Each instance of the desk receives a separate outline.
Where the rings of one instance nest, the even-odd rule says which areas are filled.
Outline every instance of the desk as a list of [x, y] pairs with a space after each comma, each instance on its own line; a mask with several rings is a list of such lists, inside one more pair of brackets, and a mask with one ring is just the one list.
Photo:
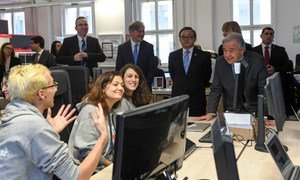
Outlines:
[[[180, 180], [187, 176], [190, 180], [203, 179], [217, 179], [212, 148], [210, 148], [211, 144], [203, 143], [199, 143], [197, 140], [209, 130], [204, 131], [206, 132], [188, 132], [187, 137], [191, 140], [196, 143], [199, 148], [194, 152], [183, 162], [183, 166], [178, 172], [178, 179]], [[250, 147], [246, 147], [244, 151], [240, 157], [237, 163], [239, 175], [240, 179], [254, 180], [261, 179], [282, 180], [282, 177], [277, 167], [270, 154], [256, 151], [254, 148], [255, 143]], [[300, 165], [300, 155], [297, 150], [300, 143], [299, 136], [300, 138], [300, 125], [298, 121], [286, 121], [283, 131], [279, 133], [279, 137], [282, 143], [288, 146], [289, 150], [288, 153], [294, 164]], [[112, 165], [111, 165], [95, 175], [90, 179], [94, 180], [111, 179]], [[241, 143], [234, 141], [235, 152], [236, 156], [240, 153], [243, 147]]]
[[155, 102], [165, 99], [163, 98], [167, 98], [171, 97], [171, 93], [172, 89], [170, 88], [153, 88], [152, 90], [153, 98], [153, 102]]

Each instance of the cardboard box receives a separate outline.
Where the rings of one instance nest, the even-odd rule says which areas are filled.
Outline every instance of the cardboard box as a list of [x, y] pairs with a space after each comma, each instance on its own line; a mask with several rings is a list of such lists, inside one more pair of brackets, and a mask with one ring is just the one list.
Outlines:
[[[236, 136], [233, 136], [234, 139], [243, 140], [254, 140], [256, 139], [257, 125], [257, 120], [250, 114], [244, 114], [230, 113], [226, 113], [231, 115], [229, 117], [234, 118], [235, 118], [235, 122], [239, 121], [239, 115], [241, 115], [242, 119], [249, 119], [245, 121], [249, 123], [250, 124], [233, 124], [235, 125], [228, 124], [230, 131], [230, 132], [234, 134]], [[228, 115], [227, 117], [227, 121], [228, 123]]]

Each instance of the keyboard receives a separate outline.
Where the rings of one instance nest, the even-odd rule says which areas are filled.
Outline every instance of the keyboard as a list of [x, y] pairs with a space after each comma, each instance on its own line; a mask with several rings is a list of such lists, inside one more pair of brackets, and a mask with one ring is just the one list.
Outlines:
[[205, 135], [201, 137], [198, 141], [202, 143], [212, 143], [212, 135], [211, 131], [212, 130], [208, 131]]

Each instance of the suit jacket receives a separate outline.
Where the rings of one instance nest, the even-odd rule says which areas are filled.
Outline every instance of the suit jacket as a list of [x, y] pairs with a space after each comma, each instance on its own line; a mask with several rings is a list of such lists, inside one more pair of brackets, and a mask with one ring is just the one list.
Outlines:
[[[271, 48], [270, 65], [272, 65], [274, 68], [275, 72], [280, 72], [280, 73], [289, 71], [293, 70], [290, 68], [292, 68], [290, 62], [289, 63], [289, 58], [285, 50], [285, 48], [274, 44], [272, 44]], [[263, 57], [262, 45], [259, 45], [253, 48], [254, 53], [255, 52], [262, 55]]]
[[[238, 87], [243, 89], [243, 94], [248, 102], [243, 102], [250, 106], [249, 111], [256, 111], [257, 103], [257, 97], [259, 94], [264, 95], [264, 86], [266, 82], [267, 75], [267, 71], [265, 62], [264, 58], [260, 55], [254, 52], [248, 51], [244, 51], [244, 60], [247, 64], [246, 67], [242, 65], [244, 69], [244, 78], [239, 82], [243, 81], [243, 87]], [[208, 113], [216, 113], [221, 95], [223, 93], [223, 97], [224, 110], [227, 110], [228, 108], [233, 106], [233, 102], [235, 85], [235, 80], [233, 74], [232, 65], [228, 64], [223, 55], [216, 60], [214, 78], [209, 97], [208, 101], [207, 110]], [[239, 104], [242, 102], [238, 102]]]
[[[69, 37], [64, 39], [63, 43], [56, 59], [57, 64], [65, 64], [71, 66], [78, 66], [82, 65], [80, 61], [74, 61], [74, 55], [80, 52], [78, 38], [76, 34], [75, 36]], [[89, 36], [88, 35], [86, 39], [87, 43], [87, 55], [88, 53], [87, 62], [87, 66], [89, 69], [90, 74], [92, 75], [93, 71], [92, 72], [93, 67], [98, 67], [97, 62], [104, 62], [106, 58], [99, 44], [98, 39]]]
[[[17, 65], [21, 65], [21, 59], [20, 59], [16, 57], [12, 57], [10, 63], [9, 69], [10, 69], [15, 66]], [[3, 61], [3, 64], [0, 65], [0, 78], [2, 79], [0, 79], [2, 82], [3, 75], [5, 71], [5, 65]]]
[[[48, 68], [57, 66], [55, 59], [55, 56], [50, 53], [49, 52], [49, 51], [44, 50], [40, 56], [39, 61], [37, 63], [41, 64], [47, 67]], [[33, 62], [36, 55], [35, 53], [32, 57], [32, 62]]]
[[169, 71], [173, 82], [172, 91], [172, 97], [185, 94], [189, 94], [189, 114], [192, 116], [197, 116], [205, 114], [206, 110], [206, 104], [205, 87], [209, 85], [209, 81], [211, 76], [212, 69], [211, 68], [211, 56], [209, 52], [205, 52], [200, 50], [196, 48], [193, 49], [192, 56], [190, 62], [189, 69], [186, 75], [183, 64], [183, 50], [182, 48], [170, 53], [169, 58]]
[[[136, 64], [143, 72], [147, 82], [149, 88], [151, 89], [154, 76], [155, 65], [154, 62], [154, 54], [153, 45], [144, 40], [140, 42], [139, 52], [138, 55], [137, 64]], [[133, 54], [132, 53], [131, 41], [130, 40], [118, 46], [118, 52], [116, 62], [116, 71], [119, 71], [124, 65], [129, 64], [134, 64]]]
[[[219, 57], [223, 55], [223, 45], [221, 44], [218, 49], [218, 55]], [[246, 49], [248, 51], [253, 51], [253, 49], [251, 45], [252, 44], [245, 43]]]

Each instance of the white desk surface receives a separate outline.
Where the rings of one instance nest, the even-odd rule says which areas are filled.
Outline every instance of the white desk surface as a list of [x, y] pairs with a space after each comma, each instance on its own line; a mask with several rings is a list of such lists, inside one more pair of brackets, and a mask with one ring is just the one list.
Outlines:
[[[206, 179], [217, 179], [212, 148], [210, 143], [199, 143], [198, 139], [206, 133], [211, 128], [209, 128], [204, 132], [188, 132], [187, 137], [194, 142], [199, 146], [183, 163], [183, 167], [178, 171], [178, 179], [180, 180], [187, 176], [189, 180]], [[239, 175], [240, 179], [252, 180], [262, 179], [281, 180], [282, 177], [270, 154], [268, 153], [259, 152], [254, 149], [255, 142], [252, 142], [252, 147], [246, 147], [244, 151], [237, 162]], [[294, 164], [300, 165], [300, 155], [299, 151], [300, 139], [300, 123], [297, 121], [286, 121], [283, 131], [279, 133], [279, 137], [281, 141], [284, 145], [287, 145], [289, 149], [288, 153]], [[95, 180], [99, 179], [111, 179], [112, 168], [113, 166], [111, 165], [100, 172], [94, 175], [91, 179]], [[240, 142], [234, 141], [235, 152], [236, 156], [241, 152], [243, 146]]]

